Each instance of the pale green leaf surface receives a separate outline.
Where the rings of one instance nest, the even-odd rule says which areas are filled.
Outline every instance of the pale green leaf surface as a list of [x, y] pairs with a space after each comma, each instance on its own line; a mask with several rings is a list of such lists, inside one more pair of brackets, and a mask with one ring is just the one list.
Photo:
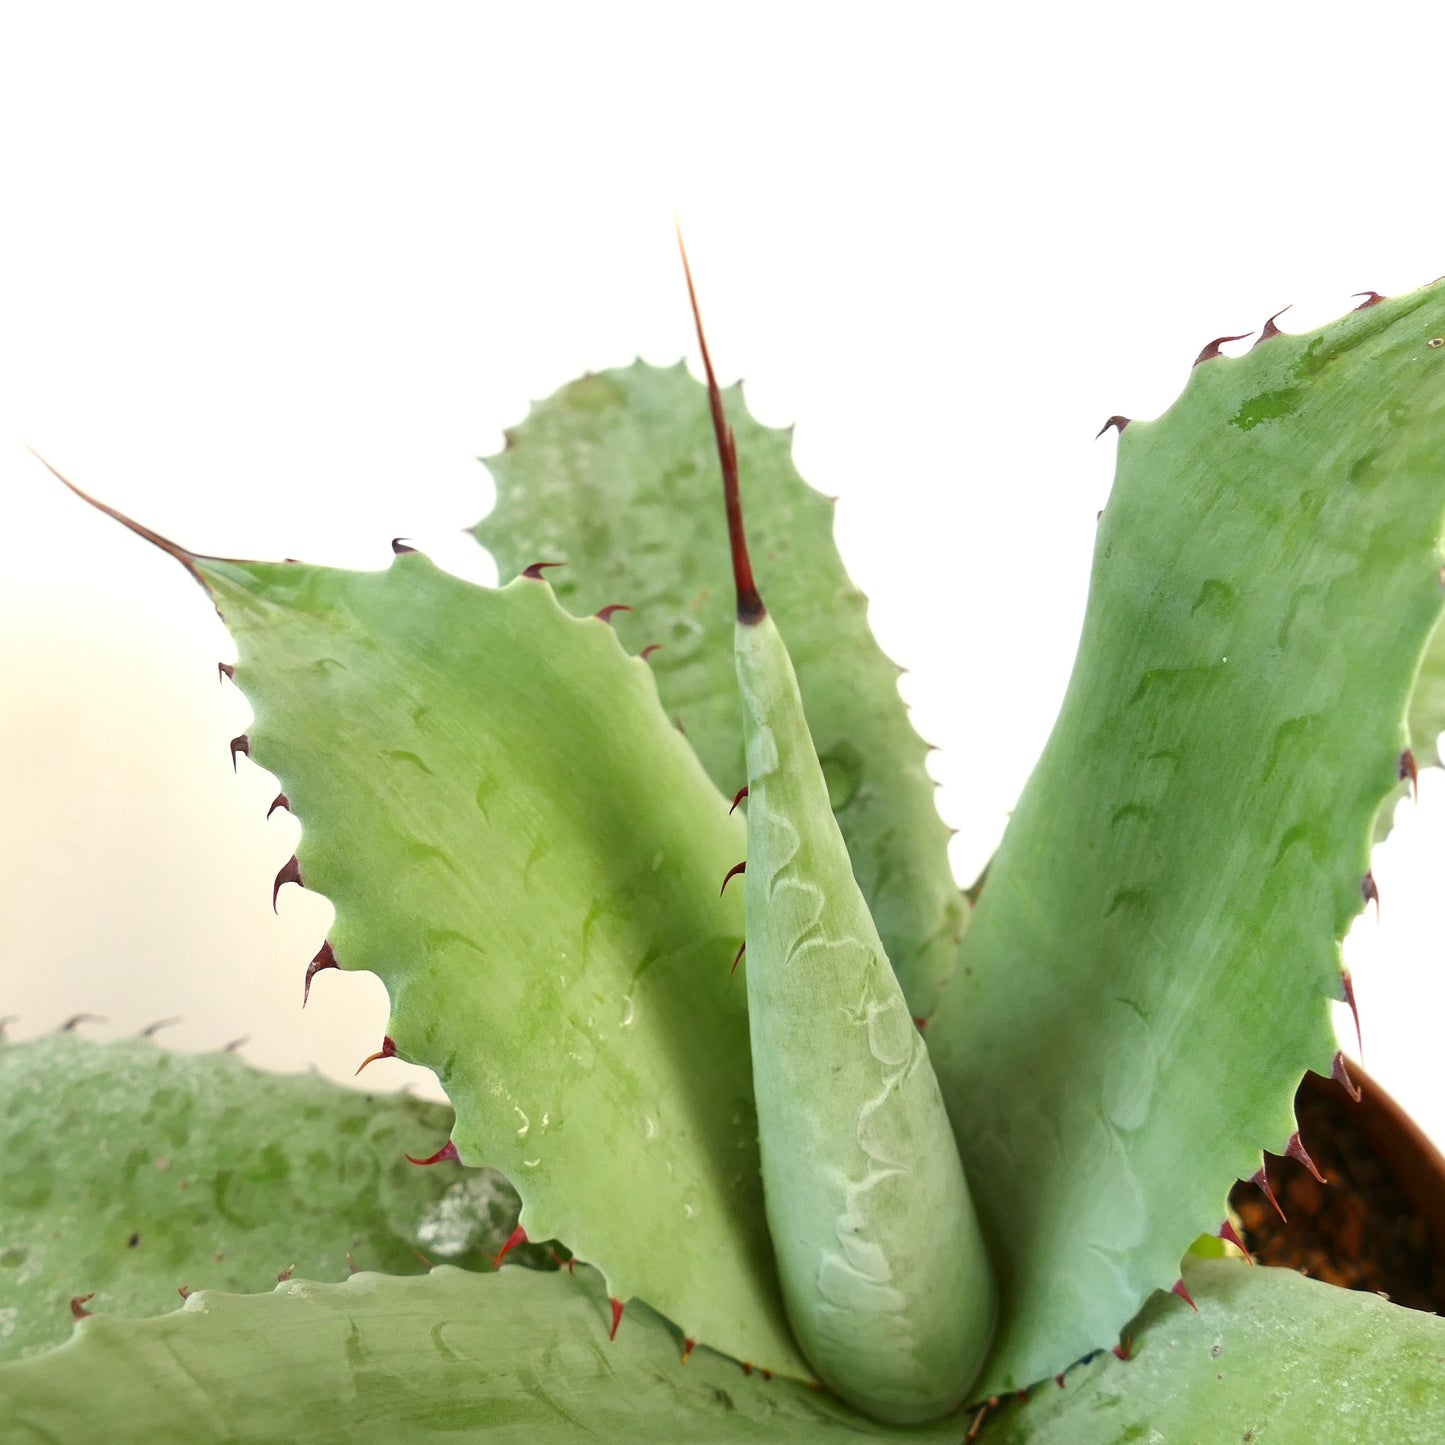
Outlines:
[[1360, 907], [1376, 809], [1397, 783], [1411, 685], [1441, 608], [1440, 538], [1445, 499], [1445, 351], [1427, 343], [1445, 333], [1445, 285], [1358, 311], [1312, 335], [1273, 337], [1243, 357], [1198, 365], [1178, 402], [1156, 422], [1131, 422], [1120, 439], [1117, 480], [1099, 526], [1089, 606], [1076, 666], [1057, 725], [993, 861], [956, 972], [927, 1034], [1001, 1285], [1002, 1317], [985, 1389], [1026, 1386], [1111, 1338], [1150, 1290], [1176, 1278], [1179, 1253], [1197, 1233], [1218, 1229], [1230, 1184], [1260, 1167], [1262, 1148], [1282, 1153], [1293, 1129], [1292, 1098], [1304, 1070], [1329, 1071], [1336, 1048], [1328, 1005], [1341, 996], [1340, 939]]
[[350, 1254], [358, 1267], [404, 1274], [425, 1270], [416, 1248], [435, 1261], [485, 1268], [515, 1225], [516, 1197], [500, 1176], [448, 1163], [424, 1172], [405, 1162], [404, 1152], [429, 1154], [445, 1136], [451, 1119], [446, 1108], [401, 1096], [374, 1097], [311, 1077], [262, 1074], [232, 1056], [171, 1054], [140, 1038], [96, 1044], [62, 1033], [0, 1048], [0, 1359], [32, 1354], [64, 1341], [71, 1331], [70, 1298], [93, 1293], [91, 1308], [128, 1316], [161, 1314], [175, 1308], [179, 1286], [258, 1291], [291, 1266], [318, 1279], [344, 1279]]
[[[613, 618], [621, 637], [635, 649], [662, 644], [650, 658], [665, 710], [677, 718], [719, 789], [730, 797], [746, 782], [738, 697], [732, 662], [733, 594], [717, 458], [705, 389], [681, 364], [663, 370], [640, 363], [578, 379], [534, 407], [525, 422], [508, 434], [508, 449], [486, 461], [497, 483], [497, 508], [473, 530], [509, 577], [538, 561], [563, 561], [545, 575], [564, 605], [581, 616], [618, 602], [634, 608]], [[867, 624], [865, 598], [848, 578], [834, 544], [832, 502], [802, 481], [791, 459], [791, 433], [763, 427], [750, 416], [736, 387], [727, 393], [727, 411], [735, 432], [754, 565], [760, 587], [787, 641], [836, 816], [886, 950], [916, 1016], [931, 1014], [939, 985], [951, 969], [968, 914], [947, 859], [948, 831], [938, 815], [923, 742], [913, 730], [897, 687], [898, 668], [881, 652]]]
[[392, 995], [391, 1034], [400, 1056], [435, 1068], [458, 1114], [453, 1138], [464, 1162], [501, 1168], [523, 1196], [522, 1223], [533, 1239], [555, 1238], [604, 1271], [615, 1295], [645, 1299], [696, 1338], [758, 1365], [806, 1375], [783, 1316], [762, 1206], [743, 979], [729, 970], [743, 936], [741, 888], [718, 894], [724, 874], [745, 854], [744, 830], [659, 705], [648, 665], [626, 655], [606, 622], [570, 618], [545, 584], [524, 578], [497, 592], [442, 574], [422, 555], [404, 555], [384, 572], [361, 574], [295, 565], [195, 561], [240, 647], [235, 679], [257, 711], [250, 733], [252, 758], [277, 774], [304, 829], [298, 853], [304, 883], [330, 898], [338, 914], [329, 936], [342, 966], [376, 971]]

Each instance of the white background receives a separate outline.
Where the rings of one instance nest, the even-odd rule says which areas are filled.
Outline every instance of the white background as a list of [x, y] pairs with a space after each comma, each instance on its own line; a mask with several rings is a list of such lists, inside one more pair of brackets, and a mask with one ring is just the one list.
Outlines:
[[[273, 917], [268, 884], [298, 834], [288, 816], [262, 821], [275, 784], [244, 761], [233, 778], [225, 745], [249, 714], [214, 666], [231, 648], [201, 593], [174, 564], [71, 499], [17, 444], [26, 440], [86, 488], [195, 550], [381, 567], [398, 533], [485, 581], [488, 562], [460, 532], [491, 506], [483, 455], [537, 398], [586, 369], [694, 353], [671, 227], [682, 216], [719, 364], [769, 424], [795, 423], [798, 464], [838, 505], [839, 540], [928, 740], [964, 882], [986, 859], [1054, 717], [1078, 633], [1096, 516], [1108, 489], [1115, 443], [1093, 434], [1111, 412], [1147, 418], [1169, 405], [1205, 340], [1254, 327], [1289, 302], [1285, 326], [1306, 329], [1352, 306], [1351, 292], [1409, 290], [1445, 271], [1439, 138], [1445, 118], [1439, 22], [1381, 4], [1335, 24], [1307, 6], [843, 7], [839, 6], [9, 6], [0, 29], [0, 455], [6, 557], [0, 573], [0, 1007], [21, 1037], [93, 1010], [95, 1036], [180, 1014], [169, 1043], [201, 1049], [244, 1035], [256, 1062], [346, 1075], [384, 1030], [385, 995], [372, 978], [323, 974], [303, 1015], [300, 978], [331, 916], [325, 901], [290, 888]], [[1350, 938], [1369, 1067], [1445, 1140], [1445, 1092], [1439, 1081], [1445, 789], [1435, 774], [1374, 864], [1384, 907]], [[416, 1073], [393, 1060], [369, 1071], [373, 1088]]]

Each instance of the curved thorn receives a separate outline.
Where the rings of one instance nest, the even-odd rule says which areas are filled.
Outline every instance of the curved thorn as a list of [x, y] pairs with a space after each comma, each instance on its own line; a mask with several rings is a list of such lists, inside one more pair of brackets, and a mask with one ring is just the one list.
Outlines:
[[1258, 338], [1251, 349], [1255, 349], [1271, 338], [1285, 334], [1274, 324], [1278, 317], [1292, 307], [1286, 306], [1267, 319], [1262, 328]]
[[1387, 299], [1378, 292], [1372, 290], [1353, 294], [1352, 298], [1357, 297], [1364, 297], [1363, 303], [1352, 310], [1358, 311], [1366, 309]]
[[459, 1156], [454, 1142], [450, 1139], [432, 1156], [422, 1159], [416, 1158], [408, 1154], [404, 1156], [408, 1161], [417, 1166], [426, 1167], [442, 1162], [458, 1160]]
[[733, 813], [744, 798], [748, 797], [750, 791], [748, 786], [744, 786], [736, 794], [729, 809], [729, 814]]
[[640, 658], [645, 661], [653, 654], [663, 648], [663, 644], [653, 643], [643, 648], [639, 654]]
[[1262, 1191], [1283, 1222], [1288, 1223], [1287, 1218], [1278, 1201], [1269, 1182], [1266, 1166], [1262, 1165], [1259, 1171], [1251, 1177], [1251, 1182]]
[[189, 1298], [191, 1291], [189, 1285], [183, 1284], [177, 1288], [177, 1293], [183, 1301]]
[[543, 576], [544, 569], [562, 566], [566, 564], [559, 561], [539, 561], [531, 564], [522, 571], [521, 576], [533, 580], [546, 580]]
[[1332, 1064], [1332, 1076], [1346, 1091], [1351, 1097], [1353, 1101], [1358, 1103], [1362, 1097], [1362, 1091], [1349, 1075], [1343, 1052], [1337, 1051]]
[[234, 681], [235, 664], [223, 662], [217, 662], [218, 680], [227, 679]]
[[77, 1321], [92, 1317], [93, 1312], [84, 1308], [85, 1304], [95, 1297], [95, 1293], [92, 1292], [69, 1299], [69, 1305], [73, 1318]]
[[492, 1261], [494, 1269], [498, 1269], [508, 1253], [514, 1248], [529, 1242], [526, 1230], [518, 1224]]
[[269, 806], [266, 816], [267, 819], [279, 808], [290, 811], [289, 799], [285, 793], [281, 791], [276, 797]]
[[1231, 1222], [1226, 1218], [1218, 1232], [1218, 1237], [1224, 1240], [1240, 1250], [1251, 1264], [1255, 1263], [1243, 1240]]
[[234, 772], [238, 766], [236, 761], [238, 753], [250, 756], [250, 744], [248, 735], [243, 733], [232, 739], [229, 745]]
[[1237, 335], [1218, 337], [1208, 343], [1198, 355], [1192, 365], [1197, 366], [1210, 360], [1218, 358], [1222, 355], [1220, 348], [1224, 343], [1245, 339], [1254, 333], [1250, 332]]
[[1398, 765], [1397, 774], [1400, 781], [1409, 781], [1414, 801], [1418, 804], [1418, 773], [1416, 763], [1411, 750], [1407, 748], [1401, 753]]
[[396, 1053], [396, 1047], [394, 1042], [388, 1034], [384, 1038], [380, 1048], [362, 1060], [355, 1072], [354, 1077], [358, 1075], [373, 1061], [395, 1057]]
[[1099, 438], [1112, 426], [1116, 428], [1117, 432], [1121, 435], [1132, 419], [1118, 414], [1109, 417], [1096, 434], [1095, 440]]
[[615, 1298], [610, 1298], [611, 1313], [612, 1319], [609, 1335], [609, 1340], [615, 1340], [622, 1316], [624, 1308], [623, 1302]]
[[73, 1033], [81, 1023], [86, 1022], [104, 1023], [108, 1021], [104, 1017], [90, 1013], [78, 1013], [71, 1016], [61, 1024], [57, 1030], [58, 1033]]
[[291, 1280], [295, 1267], [294, 1263], [278, 1272], [276, 1277], [278, 1283], [287, 1282]]
[[294, 883], [304, 887], [298, 858], [294, 854], [277, 873], [273, 885], [273, 912], [278, 912], [277, 901], [280, 887], [288, 883]]
[[317, 954], [309, 964], [305, 976], [303, 998], [303, 1009], [309, 1000], [309, 993], [315, 974], [322, 970], [340, 968], [331, 944], [329, 940], [323, 942]]
[[1328, 1182], [1325, 1177], [1319, 1170], [1302, 1144], [1300, 1134], [1297, 1130], [1291, 1136], [1285, 1152], [1287, 1157], [1293, 1158], [1304, 1166], [1317, 1182], [1324, 1184]]
[[398, 556], [417, 553], [417, 549], [410, 545], [403, 537], [395, 537], [391, 539], [390, 545], [394, 555]]
[[1380, 898], [1378, 888], [1371, 871], [1367, 871], [1361, 882], [1361, 893], [1366, 905], [1373, 902], [1376, 908], [1378, 922], [1380, 915]]
[[683, 1351], [681, 1359], [681, 1363], [685, 1365], [687, 1364], [696, 1346], [696, 1340], [691, 1337], [685, 1337], [683, 1343]]
[[1198, 1307], [1186, 1288], [1182, 1277], [1170, 1288], [1172, 1293], [1186, 1302], [1195, 1312], [1199, 1313]]
[[1343, 1001], [1347, 1003], [1353, 1016], [1357, 1034], [1357, 1052], [1363, 1060], [1362, 1035], [1360, 1021], [1354, 990], [1352, 976], [1348, 968], [1341, 966], [1341, 978], [1343, 993]]
[[735, 974], [740, 963], [744, 956], [746, 948], [746, 940], [739, 947], [732, 963], [730, 973]]
[[611, 604], [598, 610], [593, 617], [609, 624], [614, 615], [619, 612], [631, 612], [635, 609], [625, 604]]
[[178, 1024], [182, 1022], [181, 1016], [173, 1016], [157, 1020], [139, 1031], [136, 1037], [147, 1038], [153, 1038], [161, 1029]]
[[732, 878], [746, 871], [746, 861], [744, 860], [731, 868], [725, 876], [720, 891], [720, 896], [725, 891], [728, 884]]

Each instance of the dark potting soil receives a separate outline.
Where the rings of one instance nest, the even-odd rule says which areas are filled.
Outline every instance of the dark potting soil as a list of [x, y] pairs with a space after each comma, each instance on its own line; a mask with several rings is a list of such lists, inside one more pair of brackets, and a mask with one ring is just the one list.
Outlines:
[[1350, 1113], [1357, 1106], [1341, 1086], [1307, 1081], [1296, 1098], [1296, 1112], [1301, 1140], [1326, 1183], [1320, 1184], [1304, 1165], [1292, 1158], [1267, 1157], [1270, 1183], [1288, 1222], [1284, 1222], [1257, 1185], [1243, 1181], [1233, 1189], [1229, 1202], [1242, 1223], [1245, 1244], [1259, 1263], [1298, 1269], [1312, 1277], [1348, 1288], [1381, 1293], [1402, 1306], [1445, 1314], [1445, 1240], [1432, 1240], [1430, 1227], [1410, 1205], [1391, 1172], [1365, 1140]]

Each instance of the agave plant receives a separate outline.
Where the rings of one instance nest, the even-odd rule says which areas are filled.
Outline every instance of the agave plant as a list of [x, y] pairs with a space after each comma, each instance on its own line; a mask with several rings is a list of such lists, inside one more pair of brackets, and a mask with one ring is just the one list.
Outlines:
[[1445, 285], [1363, 306], [1307, 336], [1267, 327], [1243, 357], [1204, 348], [1177, 403], [1152, 423], [1118, 417], [1119, 473], [1100, 522], [1080, 655], [1057, 724], [981, 884], [957, 887], [919, 741], [832, 543], [830, 504], [792, 469], [787, 435], [760, 427], [713, 379], [644, 365], [583, 377], [537, 406], [491, 463], [499, 504], [474, 531], [513, 580], [496, 590], [461, 582], [407, 547], [375, 574], [198, 556], [129, 521], [192, 573], [231, 627], [255, 724], [230, 746], [272, 772], [305, 833], [274, 885], [319, 889], [337, 909], [327, 943], [297, 974], [302, 1002], [333, 968], [374, 970], [389, 988], [392, 1017], [377, 1051], [434, 1068], [455, 1111], [252, 1072], [234, 1058], [168, 1056], [147, 1039], [92, 1045], [68, 1033], [0, 1048], [5, 1166], [0, 1180], [0, 1435], [7, 1439], [162, 1438], [176, 1430], [251, 1440], [343, 1440], [382, 1428], [407, 1439], [825, 1440], [853, 1435], [946, 1441], [1431, 1440], [1445, 1430], [1445, 1322], [1240, 1258], [1225, 1201], [1237, 1178], [1268, 1184], [1261, 1151], [1308, 1156], [1291, 1105], [1307, 1070], [1348, 1081], [1329, 1005], [1352, 996], [1339, 940], [1374, 891], [1368, 853], [1445, 726], [1436, 628], [1445, 597]]

